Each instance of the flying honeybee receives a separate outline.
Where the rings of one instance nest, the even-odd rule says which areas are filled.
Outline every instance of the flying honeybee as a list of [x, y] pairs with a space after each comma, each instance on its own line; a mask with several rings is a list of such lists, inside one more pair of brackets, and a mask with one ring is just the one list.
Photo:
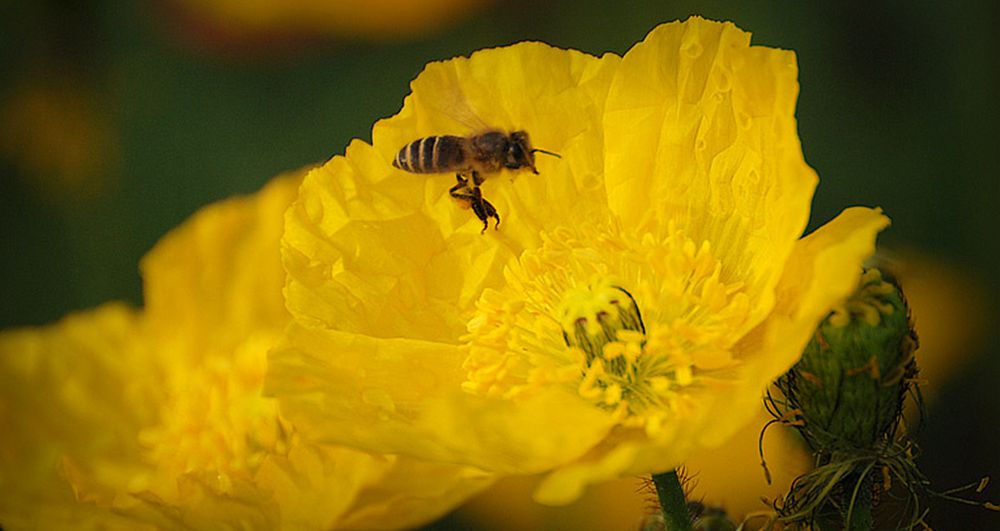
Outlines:
[[532, 148], [527, 131], [516, 131], [509, 134], [498, 130], [491, 130], [478, 135], [466, 137], [454, 136], [432, 136], [418, 139], [409, 143], [399, 150], [393, 162], [393, 166], [414, 173], [439, 173], [456, 172], [457, 184], [448, 191], [451, 196], [467, 205], [484, 224], [483, 233], [488, 227], [488, 220], [493, 217], [496, 221], [495, 228], [499, 226], [500, 218], [494, 206], [482, 196], [480, 186], [489, 175], [498, 173], [504, 169], [514, 170], [529, 169], [537, 175], [533, 154], [537, 152], [559, 157], [556, 153]]

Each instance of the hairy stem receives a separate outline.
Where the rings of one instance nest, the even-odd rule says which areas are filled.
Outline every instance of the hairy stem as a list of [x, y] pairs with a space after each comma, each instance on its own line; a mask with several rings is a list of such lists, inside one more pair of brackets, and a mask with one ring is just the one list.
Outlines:
[[667, 531], [692, 531], [692, 526], [683, 488], [675, 469], [671, 471], [653, 475], [652, 479], [655, 486]]

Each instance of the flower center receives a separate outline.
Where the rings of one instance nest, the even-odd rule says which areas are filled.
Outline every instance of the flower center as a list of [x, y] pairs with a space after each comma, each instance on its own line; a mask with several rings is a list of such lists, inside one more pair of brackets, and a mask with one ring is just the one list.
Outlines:
[[640, 387], [639, 380], [643, 375], [644, 361], [645, 329], [638, 306], [633, 297], [609, 277], [598, 277], [588, 285], [570, 288], [564, 295], [559, 311], [564, 341], [571, 351], [571, 356], [582, 360], [582, 377], [578, 390], [581, 395], [607, 406], [617, 406], [627, 400], [633, 403], [644, 398], [634, 392]]
[[672, 226], [664, 235], [630, 234], [613, 227], [560, 229], [543, 236], [543, 246], [527, 251], [504, 271], [506, 286], [485, 290], [477, 304], [477, 312], [467, 325], [466, 391], [514, 400], [551, 385], [568, 386], [596, 405], [621, 415], [623, 423], [649, 425], [649, 421], [684, 410], [687, 390], [725, 380], [725, 371], [737, 363], [731, 352], [737, 336], [732, 331], [745, 329], [749, 315], [749, 301], [740, 282], [726, 281], [721, 262], [714, 257], [707, 241], [698, 245]]
[[266, 351], [274, 341], [274, 334], [263, 332], [250, 337], [239, 346], [213, 353], [208, 349], [200, 367], [175, 368], [170, 374], [169, 392], [161, 414], [161, 423], [140, 433], [140, 440], [147, 448], [149, 460], [157, 465], [161, 478], [170, 478], [163, 486], [168, 492], [172, 490], [178, 476], [191, 472], [206, 471], [210, 474], [205, 477], [218, 492], [230, 492], [236, 479], [250, 479], [267, 453], [284, 451], [290, 433], [279, 417], [275, 400], [261, 396], [260, 391], [266, 367]]
[[[619, 355], [608, 359], [604, 348], [609, 348], [611, 352], [617, 352], [616, 345], [620, 344], [623, 338], [644, 338], [645, 330], [638, 307], [631, 294], [619, 287], [609, 278], [599, 278], [589, 286], [572, 288], [568, 290], [560, 306], [559, 311], [564, 340], [567, 346], [580, 349], [588, 367], [595, 359], [604, 358], [614, 362], [611, 370], [617, 374], [623, 374], [624, 367]], [[638, 334], [627, 334], [633, 332]]]

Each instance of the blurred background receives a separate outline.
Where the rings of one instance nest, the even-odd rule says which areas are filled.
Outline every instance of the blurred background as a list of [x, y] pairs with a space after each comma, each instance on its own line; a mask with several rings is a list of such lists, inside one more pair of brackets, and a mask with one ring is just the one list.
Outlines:
[[[928, 393], [928, 414], [916, 435], [924, 453], [919, 462], [933, 484], [942, 491], [989, 475], [1000, 481], [1000, 328], [994, 325], [1000, 292], [1000, 223], [995, 219], [1000, 201], [1000, 60], [1000, 4], [990, 1], [941, 4], [927, 0], [889, 3], [724, 2], [576, 0], [343, 0], [335, 3], [318, 0], [142, 0], [137, 2], [39, 0], [6, 3], [0, 25], [0, 283], [0, 328], [42, 324], [113, 298], [142, 304], [138, 260], [164, 234], [204, 204], [235, 194], [252, 192], [279, 172], [323, 161], [343, 151], [351, 138], [369, 139], [373, 121], [396, 113], [424, 63], [523, 40], [538, 40], [595, 54], [625, 51], [657, 24], [695, 14], [732, 22], [754, 34], [754, 43], [796, 50], [800, 68], [799, 129], [807, 161], [821, 174], [810, 227], [818, 226], [849, 205], [881, 205], [894, 221], [879, 241], [899, 267], [924, 346], [918, 353]], [[572, 508], [546, 511], [530, 505], [528, 485], [516, 482], [431, 526], [435, 529], [471, 528], [506, 529], [519, 510], [525, 527], [634, 529], [648, 497], [637, 482], [616, 484], [616, 493], [593, 494]], [[934, 529], [1000, 529], [1000, 515], [984, 509], [931, 501]], [[1000, 485], [986, 490], [990, 500], [1000, 502]], [[606, 507], [627, 507], [620, 518]]]

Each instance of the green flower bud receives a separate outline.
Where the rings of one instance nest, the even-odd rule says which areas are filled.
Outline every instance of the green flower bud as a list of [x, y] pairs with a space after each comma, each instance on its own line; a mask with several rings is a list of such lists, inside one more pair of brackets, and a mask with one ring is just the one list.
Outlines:
[[788, 407], [803, 421], [800, 429], [812, 448], [819, 453], [870, 449], [891, 441], [902, 412], [903, 400], [917, 372], [914, 355], [918, 340], [911, 327], [907, 304], [898, 286], [875, 268], [865, 270], [856, 292], [821, 323], [799, 362], [776, 383], [785, 396]]
[[[796, 427], [813, 450], [817, 467], [795, 479], [786, 495], [774, 503], [781, 523], [812, 528], [861, 530], [891, 528], [911, 529], [924, 522], [927, 512], [921, 505], [921, 498], [930, 495], [994, 510], [998, 507], [988, 502], [980, 503], [954, 496], [972, 485], [939, 493], [928, 489], [929, 482], [914, 462], [915, 445], [897, 431], [906, 394], [915, 388], [917, 338], [910, 321], [908, 307], [898, 285], [875, 268], [864, 270], [858, 289], [820, 324], [798, 363], [775, 383], [781, 395], [768, 394], [764, 402], [777, 422]], [[881, 520], [873, 508], [887, 492], [899, 511], [883, 511]], [[981, 492], [986, 482], [981, 482], [975, 492]], [[888, 521], [895, 514], [895, 523]]]

